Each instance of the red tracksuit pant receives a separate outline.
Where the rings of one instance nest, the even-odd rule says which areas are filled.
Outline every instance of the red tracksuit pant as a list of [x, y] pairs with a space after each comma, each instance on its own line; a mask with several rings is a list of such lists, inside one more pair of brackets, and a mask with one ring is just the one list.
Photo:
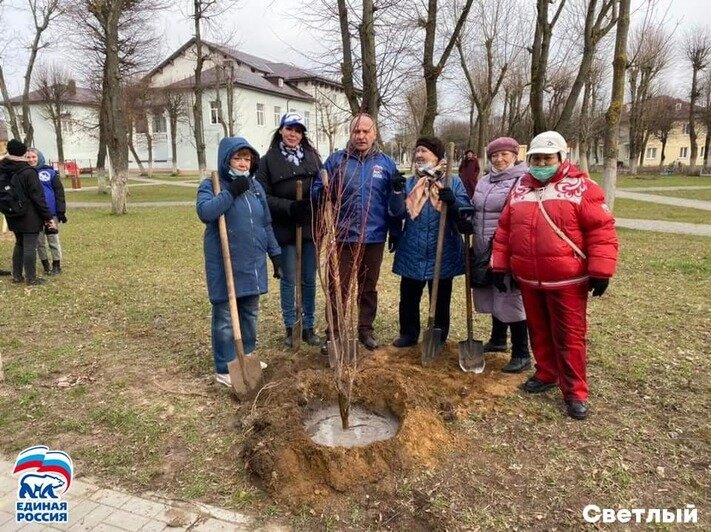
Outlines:
[[566, 401], [571, 400], [586, 401], [588, 397], [588, 386], [586, 376], [586, 336], [587, 328], [586, 311], [588, 295], [587, 283], [576, 284], [555, 289], [538, 289], [522, 283], [520, 287], [526, 314], [532, 349], [536, 364], [535, 378], [542, 382], [548, 383], [557, 382]]

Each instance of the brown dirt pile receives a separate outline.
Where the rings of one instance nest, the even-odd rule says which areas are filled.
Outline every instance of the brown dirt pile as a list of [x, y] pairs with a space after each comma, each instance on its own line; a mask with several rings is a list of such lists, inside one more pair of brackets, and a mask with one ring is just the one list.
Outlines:
[[355, 448], [327, 447], [314, 443], [303, 429], [304, 422], [311, 412], [325, 405], [337, 403], [332, 371], [313, 361], [316, 356], [275, 355], [288, 360], [275, 364], [278, 373], [267, 376], [270, 383], [260, 394], [244, 424], [245, 432], [244, 456], [248, 467], [265, 489], [277, 499], [293, 507], [306, 503], [324, 503], [322, 496], [364, 490], [369, 484], [386, 491], [398, 474], [411, 469], [433, 467], [442, 455], [463, 445], [449, 431], [445, 423], [467, 415], [470, 410], [487, 410], [497, 398], [513, 393], [522, 378], [499, 373], [499, 369], [506, 359], [504, 355], [488, 358], [486, 371], [480, 375], [463, 373], [457, 365], [457, 343], [450, 343], [431, 367], [421, 367], [419, 348], [404, 350], [386, 347], [365, 355], [359, 363], [361, 369], [355, 381], [352, 403], [375, 412], [391, 411], [402, 422], [399, 431], [393, 439]]

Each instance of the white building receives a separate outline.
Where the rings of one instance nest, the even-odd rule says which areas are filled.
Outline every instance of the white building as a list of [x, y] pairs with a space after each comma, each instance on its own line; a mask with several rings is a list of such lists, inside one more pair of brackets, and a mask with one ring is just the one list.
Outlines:
[[[324, 159], [334, 149], [344, 147], [348, 139], [348, 124], [350, 117], [347, 100], [340, 84], [293, 66], [269, 61], [232, 49], [203, 41], [203, 52], [206, 57], [202, 73], [204, 135], [208, 168], [215, 169], [218, 143], [227, 134], [229, 117], [227, 101], [229, 93], [233, 94], [232, 119], [234, 136], [244, 136], [260, 154], [265, 154], [281, 116], [288, 111], [297, 111], [305, 117], [309, 137]], [[134, 137], [136, 148], [142, 162], [148, 162], [146, 130], [152, 140], [154, 168], [171, 168], [173, 164], [170, 145], [170, 117], [165, 105], [168, 96], [182, 96], [184, 107], [176, 128], [177, 154], [177, 167], [184, 171], [195, 171], [198, 165], [193, 131], [194, 73], [196, 58], [195, 40], [191, 39], [144, 77], [154, 96], [145, 120], [141, 120]], [[136, 162], [129, 156], [130, 167], [136, 168]]]
[[[89, 89], [78, 87], [72, 79], [68, 81], [61, 108], [60, 121], [62, 133], [65, 161], [75, 160], [79, 167], [86, 167], [95, 165], [99, 144], [98, 116], [99, 112], [99, 101], [96, 94]], [[58, 161], [58, 152], [55, 129], [47, 108], [49, 104], [42, 95], [41, 91], [37, 90], [29, 93], [29, 102], [30, 118], [34, 132], [33, 146], [41, 150], [47, 161]], [[22, 96], [17, 96], [10, 100], [17, 115], [19, 125], [22, 129]], [[19, 132], [24, 136], [24, 130]]]

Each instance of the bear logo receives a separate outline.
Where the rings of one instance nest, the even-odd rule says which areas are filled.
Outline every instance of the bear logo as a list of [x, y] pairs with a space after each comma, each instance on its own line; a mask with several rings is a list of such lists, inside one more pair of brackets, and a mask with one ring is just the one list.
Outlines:
[[43, 499], [48, 498], [57, 499], [60, 497], [53, 491], [64, 486], [65, 481], [55, 476], [46, 474], [42, 475], [34, 474], [28, 474], [20, 477], [18, 499]]

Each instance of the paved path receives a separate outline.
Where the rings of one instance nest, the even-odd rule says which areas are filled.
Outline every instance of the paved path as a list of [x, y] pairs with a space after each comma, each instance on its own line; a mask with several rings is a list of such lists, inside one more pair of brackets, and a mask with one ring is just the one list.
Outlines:
[[617, 191], [640, 192], [650, 192], [659, 191], [661, 192], [668, 191], [701, 190], [706, 190], [711, 189], [711, 185], [683, 185], [681, 186], [660, 186], [638, 187], [631, 187], [617, 188]]
[[[157, 207], [170, 207], [195, 206], [195, 201], [170, 201], [148, 202], [131, 202], [130, 200], [126, 203], [129, 209], [136, 207], [138, 208]], [[110, 201], [102, 202], [79, 202], [67, 201], [67, 206], [70, 208], [99, 208], [110, 209]]]
[[616, 192], [616, 198], [623, 198], [628, 199], [676, 206], [688, 208], [692, 208], [711, 211], [711, 201], [697, 200], [664, 196], [634, 192], [627, 190], [618, 190]]
[[633, 229], [668, 233], [707, 236], [711, 237], [711, 225], [707, 224], [698, 224], [677, 222], [657, 220], [632, 219], [616, 218], [615, 223], [616, 227], [621, 227]]
[[267, 523], [258, 528], [252, 518], [236, 512], [194, 502], [169, 500], [156, 495], [138, 497], [119, 491], [100, 487], [83, 478], [73, 481], [68, 492], [62, 499], [68, 502], [69, 520], [66, 524], [53, 523], [48, 525], [16, 523], [15, 508], [18, 491], [18, 479], [10, 474], [15, 463], [0, 459], [0, 532], [55, 530], [118, 532], [127, 531], [157, 532], [162, 531], [190, 531], [199, 532], [236, 531], [286, 532], [290, 529], [275, 523]]

